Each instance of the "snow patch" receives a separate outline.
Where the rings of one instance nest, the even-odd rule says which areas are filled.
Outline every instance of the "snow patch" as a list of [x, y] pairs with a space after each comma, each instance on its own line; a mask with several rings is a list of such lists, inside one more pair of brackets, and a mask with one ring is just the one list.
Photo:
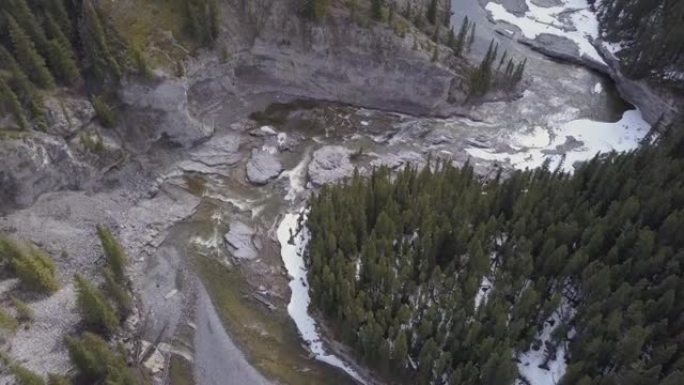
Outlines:
[[526, 38], [533, 39], [542, 34], [550, 34], [567, 38], [575, 42], [578, 47], [581, 56], [586, 56], [600, 63], [605, 62], [590, 41], [599, 37], [599, 26], [596, 16], [590, 9], [586, 0], [561, 0], [562, 5], [551, 7], [543, 7], [536, 5], [530, 0], [525, 0], [529, 11], [521, 17], [508, 12], [501, 4], [491, 2], [486, 5], [485, 9], [489, 11], [494, 20], [507, 22], [518, 27]]
[[271, 126], [261, 126], [260, 129], [263, 132], [270, 135], [276, 135], [277, 133], [277, 131]]
[[294, 201], [297, 196], [306, 189], [307, 175], [307, 167], [311, 160], [311, 153], [310, 148], [306, 150], [305, 154], [300, 161], [294, 168], [285, 171], [281, 173], [281, 177], [285, 177], [289, 179], [289, 184], [288, 191], [285, 197], [286, 201]]
[[[511, 147], [517, 150], [510, 152], [498, 152], [493, 149], [471, 147], [466, 149], [469, 155], [478, 158], [492, 161], [507, 162], [517, 169], [535, 168], [541, 166], [547, 158], [551, 161], [550, 168], [554, 170], [564, 158], [563, 170], [567, 172], [574, 172], [574, 163], [589, 160], [598, 153], [603, 153], [613, 151], [629, 151], [637, 148], [640, 141], [650, 130], [650, 126], [643, 118], [639, 109], [626, 111], [618, 122], [599, 122], [586, 119], [572, 120], [551, 131], [551, 138], [546, 145], [537, 145], [547, 141], [550, 132], [536, 129], [528, 132], [516, 133], [511, 138]], [[517, 151], [520, 147], [526, 147], [522, 151]]]
[[292, 293], [288, 308], [289, 315], [293, 319], [302, 338], [308, 346], [315, 358], [330, 365], [340, 368], [360, 383], [366, 384], [357, 372], [335, 355], [327, 353], [322, 340], [318, 332], [316, 322], [308, 313], [308, 309], [310, 302], [308, 287], [307, 271], [303, 256], [310, 237], [310, 232], [306, 226], [299, 227], [300, 217], [303, 224], [306, 219], [306, 213], [303, 209], [301, 213], [289, 213], [285, 215], [277, 229], [277, 237], [281, 247], [281, 256], [286, 269], [291, 279], [289, 285]]
[[[536, 339], [541, 341], [540, 348], [536, 350], [532, 349], [518, 355], [519, 362], [518, 367], [519, 375], [528, 380], [531, 385], [553, 385], [557, 384], [565, 373], [567, 368], [567, 342], [565, 338], [559, 343], [555, 353], [555, 359], [547, 359], [547, 355], [546, 348], [547, 342], [551, 343], [552, 337], [552, 333], [558, 328], [562, 321], [568, 321], [575, 315], [575, 311], [564, 299], [559, 309], [552, 314], [551, 318], [544, 322], [544, 326], [542, 331], [536, 335]], [[516, 385], [524, 384], [520, 381], [516, 381]], [[570, 337], [570, 333], [564, 337]], [[546, 364], [544, 368], [540, 367]]]
[[487, 276], [483, 276], [481, 283], [475, 298], [475, 312], [479, 309], [481, 305], [486, 304], [488, 297], [492, 290], [492, 283]]
[[599, 94], [603, 92], [603, 87], [601, 83], [599, 82], [597, 82], [594, 86], [592, 90], [592, 93], [597, 94]]

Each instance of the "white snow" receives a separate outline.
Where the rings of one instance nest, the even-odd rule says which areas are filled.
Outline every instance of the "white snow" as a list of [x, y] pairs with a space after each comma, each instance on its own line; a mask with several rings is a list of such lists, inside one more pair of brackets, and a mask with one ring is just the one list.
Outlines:
[[603, 87], [601, 83], [599, 82], [597, 82], [594, 86], [592, 90], [592, 93], [597, 94], [599, 94], [603, 92]]
[[483, 276], [481, 283], [475, 298], [475, 312], [479, 309], [482, 304], [486, 304], [488, 297], [491, 292], [492, 288], [492, 284], [487, 276]]
[[283, 147], [285, 144], [287, 140], [287, 133], [281, 132], [277, 134], [277, 143], [278, 147]]
[[289, 284], [292, 294], [288, 307], [288, 313], [295, 323], [300, 334], [316, 359], [343, 370], [360, 383], [366, 384], [356, 371], [335, 355], [326, 353], [323, 342], [318, 332], [316, 322], [308, 313], [308, 309], [310, 302], [306, 267], [303, 255], [310, 237], [309, 229], [305, 226], [298, 230], [298, 222], [300, 215], [305, 222], [307, 213], [303, 211], [299, 213], [289, 213], [285, 215], [277, 229], [277, 237], [281, 247], [281, 256], [286, 269], [291, 279]]
[[[628, 151], [637, 148], [640, 140], [648, 133], [650, 126], [643, 118], [640, 110], [627, 110], [618, 122], [599, 122], [586, 119], [573, 120], [547, 131], [534, 128], [531, 132], [518, 132], [510, 138], [512, 148], [517, 150], [513, 152], [498, 152], [493, 149], [487, 149], [472, 147], [465, 149], [471, 156], [482, 159], [503, 162], [507, 161], [517, 169], [533, 168], [541, 166], [548, 157], [551, 161], [550, 168], [555, 169], [564, 156], [560, 153], [566, 153], [563, 168], [566, 172], [572, 172], [574, 168], [574, 163], [588, 160], [598, 153], [603, 153], [613, 151]], [[568, 142], [572, 137], [582, 144], [567, 151], [557, 151], [558, 147]]]
[[285, 171], [281, 173], [280, 177], [289, 179], [289, 186], [288, 191], [285, 197], [286, 201], [294, 201], [298, 194], [304, 191], [306, 188], [307, 174], [306, 176], [307, 166], [311, 160], [311, 148], [308, 148], [299, 163], [294, 168]]
[[[544, 363], [546, 357], [545, 350], [545, 342], [551, 340], [551, 336], [554, 330], [560, 325], [562, 320], [567, 321], [573, 317], [575, 312], [573, 308], [564, 299], [559, 309], [553, 313], [550, 319], [545, 322], [543, 330], [534, 337], [541, 341], [541, 347], [537, 350], [532, 349], [518, 355], [519, 362], [518, 367], [519, 374], [525, 378], [533, 385], [556, 385], [565, 373], [567, 368], [566, 356], [567, 354], [567, 344], [565, 340], [560, 343], [556, 352], [556, 358], [547, 362], [548, 370], [538, 367]], [[523, 384], [520, 380], [515, 384]]]
[[507, 11], [501, 4], [490, 2], [485, 7], [496, 21], [503, 21], [517, 26], [525, 37], [529, 39], [534, 39], [538, 36], [545, 33], [565, 37], [575, 42], [578, 47], [581, 56], [586, 56], [601, 63], [605, 62], [591, 43], [592, 39], [598, 38], [599, 34], [598, 22], [595, 15], [590, 9], [586, 0], [561, 0], [562, 5], [551, 7], [543, 7], [536, 5], [530, 0], [526, 0], [528, 11], [523, 17], [517, 16]]
[[277, 133], [277, 131], [271, 126], [261, 126], [260, 129], [263, 132], [267, 134], [274, 135], [278, 134]]
[[355, 280], [358, 282], [360, 280], [361, 274], [362, 262], [360, 257], [359, 256], [355, 262]]
[[621, 42], [615, 43], [603, 41], [602, 43], [605, 48], [614, 55], [615, 55], [619, 52], [624, 49], [624, 43]]

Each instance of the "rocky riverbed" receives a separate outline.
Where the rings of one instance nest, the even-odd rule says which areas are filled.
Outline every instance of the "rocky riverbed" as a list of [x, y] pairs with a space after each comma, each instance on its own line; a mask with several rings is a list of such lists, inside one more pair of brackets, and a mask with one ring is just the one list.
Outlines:
[[[572, 170], [572, 162], [593, 155], [592, 150], [630, 149], [649, 127], [634, 111], [629, 112], [629, 124], [608, 126], [628, 138], [618, 144], [611, 142], [616, 136], [590, 137], [585, 130], [606, 130], [605, 122], [620, 122], [631, 107], [620, 99], [611, 78], [586, 67], [582, 61], [560, 62], [529, 48], [501, 30], [513, 27], [494, 22], [484, 0], [453, 0], [453, 24], [457, 26], [465, 13], [479, 25], [471, 60], [478, 62], [493, 37], [516, 58], [529, 58], [523, 89], [511, 100], [495, 100], [467, 106], [446, 102], [456, 96], [452, 80], [461, 76], [445, 64], [430, 64], [430, 52], [413, 50], [414, 40], [428, 38], [417, 33], [397, 40], [389, 29], [343, 25], [349, 36], [340, 40], [342, 29], [317, 27], [305, 32], [299, 23], [280, 19], [287, 1], [275, 2], [268, 10], [279, 27], [266, 25], [257, 37], [235, 32], [233, 41], [235, 56], [223, 61], [205, 52], [188, 63], [187, 76], [177, 79], [162, 73], [155, 82], [125, 84], [121, 91], [123, 121], [114, 131], [102, 130], [94, 124], [92, 107], [77, 101], [55, 111], [52, 132], [0, 142], [0, 155], [6, 163], [0, 170], [0, 209], [8, 213], [0, 218], [0, 229], [34, 241], [58, 258], [60, 276], [67, 282], [74, 272], [94, 272], [101, 261], [96, 251], [95, 224], [106, 224], [113, 228], [133, 259], [130, 271], [142, 304], [139, 316], [127, 324], [131, 332], [141, 330], [146, 342], [161, 338], [167, 345], [158, 349], [156, 380], [161, 383], [181, 371], [195, 384], [212, 385], [288, 383], [293, 384], [350, 384], [356, 381], [345, 373], [313, 358], [287, 311], [291, 294], [276, 232], [285, 212], [301, 208], [315, 188], [382, 165], [392, 168], [424, 165], [429, 157], [439, 157], [458, 165], [469, 161], [481, 176], [549, 160]], [[69, 364], [60, 337], [77, 327], [71, 286], [67, 285], [57, 295], [35, 303], [38, 338], [17, 336], [17, 358], [38, 372], [67, 370]], [[334, 331], [322, 332], [323, 346], [368, 383], [379, 382], [334, 341]], [[80, 143], [79, 136], [103, 131], [104, 152], [94, 155]], [[521, 17], [528, 11], [524, 1], [503, 1], [504, 10]], [[55, 308], [60, 308], [62, 321], [51, 330]], [[237, 9], [226, 9], [228, 20], [239, 20]], [[536, 6], [559, 5], [555, 2], [535, 1]]]

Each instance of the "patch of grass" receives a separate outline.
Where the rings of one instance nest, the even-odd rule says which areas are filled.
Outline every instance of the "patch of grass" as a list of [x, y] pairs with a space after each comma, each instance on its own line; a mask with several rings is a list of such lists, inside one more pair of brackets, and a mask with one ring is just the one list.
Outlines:
[[301, 348], [302, 343], [294, 324], [286, 314], [272, 312], [243, 295], [251, 290], [238, 271], [229, 269], [215, 261], [208, 258], [196, 258], [195, 262], [198, 271], [209, 292], [213, 302], [224, 325], [236, 343], [241, 346], [253, 365], [269, 377], [275, 379], [280, 383], [297, 384], [353, 384], [349, 377], [333, 368], [309, 359], [308, 352]]
[[5, 309], [0, 307], [0, 329], [4, 329], [12, 333], [17, 330], [18, 324], [17, 320]]
[[45, 380], [41, 376], [30, 370], [18, 364], [14, 364], [11, 369], [16, 381], [17, 385], [45, 385]]
[[169, 366], [169, 375], [170, 385], [196, 385], [193, 377], [193, 369], [191, 363], [181, 356], [177, 355], [173, 355], [170, 359]]
[[[181, 59], [186, 56], [186, 52], [178, 44], [192, 52], [196, 47], [196, 43], [186, 34], [185, 0], [127, 0], [114, 2], [101, 2], [101, 6], [110, 17], [114, 26], [117, 30], [131, 46], [140, 47], [149, 61], [150, 66], [154, 68], [159, 65], [175, 65], [176, 60]], [[169, 38], [168, 33], [173, 35], [173, 39]]]
[[72, 385], [71, 380], [66, 376], [55, 374], [49, 374], [48, 377], [48, 385]]
[[184, 175], [184, 179], [189, 192], [197, 196], [201, 196], [206, 189], [206, 180], [200, 175]]
[[20, 323], [27, 322], [31, 322], [34, 316], [33, 311], [26, 303], [15, 297], [12, 297], [11, 299], [17, 313], [17, 319]]

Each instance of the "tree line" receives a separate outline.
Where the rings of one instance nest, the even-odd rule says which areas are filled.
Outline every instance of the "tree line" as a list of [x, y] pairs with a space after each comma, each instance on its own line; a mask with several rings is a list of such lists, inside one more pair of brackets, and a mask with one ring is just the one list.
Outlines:
[[[670, 130], [666, 138], [630, 153], [601, 155], [579, 166], [572, 175], [548, 167], [514, 172], [510, 177], [478, 178], [469, 164], [457, 169], [447, 162], [433, 161], [424, 170], [408, 167], [394, 175], [386, 168], [375, 169], [368, 178], [355, 173], [348, 183], [324, 186], [312, 200], [307, 224], [312, 233], [306, 256], [313, 307], [320, 311], [336, 336], [354, 349], [356, 356], [395, 383], [418, 384], [468, 384], [501, 385], [532, 381], [519, 374], [517, 365], [525, 352], [540, 351], [548, 364], [562, 348], [567, 351], [567, 371], [559, 383], [563, 385], [659, 384], [672, 385], [684, 383], [684, 302], [676, 300], [684, 295], [684, 183], [684, 130]], [[544, 323], [563, 309], [549, 341], [539, 339]], [[493, 284], [485, 294], [482, 285], [485, 279]]]
[[648, 0], [607, 0], [599, 2], [590, 0], [591, 5], [596, 6], [603, 38], [610, 42], [619, 43], [623, 48], [618, 54], [628, 75], [635, 78], [647, 78], [661, 81], [668, 85], [684, 90], [684, 22], [684, 2], [677, 0], [652, 1]]

